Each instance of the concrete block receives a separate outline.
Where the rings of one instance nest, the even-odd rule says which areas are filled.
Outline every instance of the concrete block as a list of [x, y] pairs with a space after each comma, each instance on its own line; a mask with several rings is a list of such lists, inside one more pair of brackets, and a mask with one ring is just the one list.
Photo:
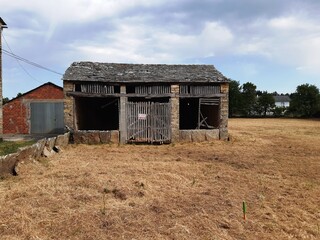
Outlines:
[[99, 131], [88, 131], [86, 134], [86, 136], [88, 140], [88, 144], [97, 144], [101, 143], [100, 138], [100, 136]]
[[111, 131], [111, 142], [114, 143], [119, 143], [119, 131], [115, 130], [113, 131]]
[[43, 151], [43, 156], [46, 157], [50, 157], [55, 154], [55, 151], [51, 150], [53, 149], [49, 150], [46, 146]]
[[76, 144], [88, 144], [88, 142], [84, 131], [77, 131], [73, 133], [74, 143]]
[[0, 176], [4, 176], [10, 174], [14, 174], [14, 169], [17, 162], [18, 153], [14, 153], [5, 156], [1, 156], [0, 159]]
[[183, 142], [192, 142], [191, 133], [189, 130], [180, 130], [180, 141]]
[[58, 135], [56, 138], [55, 146], [60, 146], [60, 147], [65, 145], [65, 136], [63, 135]]
[[68, 145], [69, 141], [69, 139], [70, 133], [66, 133], [62, 135], [58, 135], [56, 138], [55, 146], [64, 147]]
[[46, 145], [46, 147], [50, 150], [52, 150], [55, 145], [56, 139], [56, 137], [51, 137], [53, 138], [48, 138], [45, 145]]
[[18, 154], [17, 158], [18, 162], [24, 161], [25, 162], [32, 160], [36, 154], [37, 150], [37, 148], [36, 144], [33, 144], [33, 145], [21, 148], [18, 150]]
[[213, 130], [206, 130], [206, 141], [211, 141], [220, 139], [219, 138], [219, 129], [215, 129]]
[[219, 136], [221, 140], [228, 140], [228, 129], [226, 128], [221, 128], [220, 131], [220, 136]]
[[69, 144], [70, 140], [71, 133], [69, 132], [68, 132], [64, 134], [65, 140], [65, 146]]
[[191, 137], [193, 142], [202, 142], [206, 141], [206, 137], [205, 130], [192, 130], [191, 132], [192, 136]]
[[111, 141], [111, 132], [109, 131], [100, 131], [100, 139], [101, 143], [110, 143]]
[[42, 155], [43, 151], [45, 147], [46, 141], [46, 139], [42, 139], [38, 141], [35, 145], [36, 145], [36, 149], [37, 149], [35, 154], [34, 157], [37, 161]]

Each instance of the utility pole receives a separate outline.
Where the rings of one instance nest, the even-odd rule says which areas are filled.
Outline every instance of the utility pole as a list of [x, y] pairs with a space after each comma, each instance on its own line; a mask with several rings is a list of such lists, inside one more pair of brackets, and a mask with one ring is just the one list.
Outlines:
[[2, 85], [2, 30], [5, 28], [7, 28], [7, 26], [6, 24], [0, 16], [0, 138], [2, 141], [3, 127], [3, 102]]

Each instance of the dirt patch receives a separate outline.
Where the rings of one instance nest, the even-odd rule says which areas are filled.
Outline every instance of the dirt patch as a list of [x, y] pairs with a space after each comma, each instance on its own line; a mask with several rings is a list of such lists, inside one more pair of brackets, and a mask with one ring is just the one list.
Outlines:
[[[320, 121], [303, 120], [265, 119], [231, 119], [229, 124], [231, 137], [229, 142], [217, 141], [202, 143], [161, 145], [157, 146], [135, 145], [71, 145], [45, 163], [39, 162], [21, 165], [20, 176], [0, 179], [0, 235], [2, 239], [258, 239], [320, 239], [320, 150]], [[247, 220], [243, 221], [242, 208], [242, 201], [247, 202]]]

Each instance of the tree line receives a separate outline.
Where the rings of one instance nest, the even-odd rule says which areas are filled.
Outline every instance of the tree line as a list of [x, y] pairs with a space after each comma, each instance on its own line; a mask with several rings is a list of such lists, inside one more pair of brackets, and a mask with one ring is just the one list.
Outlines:
[[[276, 106], [274, 96], [280, 95], [276, 92], [270, 93], [266, 91], [257, 90], [257, 86], [250, 82], [245, 83], [242, 85], [237, 81], [231, 80], [229, 84], [229, 117], [243, 117], [272, 116], [276, 117], [284, 115], [290, 117], [320, 117], [320, 90], [314, 85], [308, 84], [304, 84], [297, 86], [296, 91], [291, 94], [282, 94], [290, 97], [290, 107], [282, 107]], [[10, 102], [9, 98], [3, 98], [3, 104]], [[18, 93], [16, 97], [20, 97], [23, 93]]]
[[237, 117], [275, 116], [275, 117], [284, 115], [290, 117], [320, 117], [320, 96], [319, 89], [314, 85], [308, 84], [304, 84], [297, 86], [296, 91], [291, 94], [284, 94], [291, 98], [290, 107], [284, 107], [276, 106], [274, 96], [280, 95], [277, 92], [269, 93], [266, 91], [257, 90], [257, 86], [250, 82], [245, 83], [242, 85], [237, 81], [231, 80], [229, 84], [229, 117]]

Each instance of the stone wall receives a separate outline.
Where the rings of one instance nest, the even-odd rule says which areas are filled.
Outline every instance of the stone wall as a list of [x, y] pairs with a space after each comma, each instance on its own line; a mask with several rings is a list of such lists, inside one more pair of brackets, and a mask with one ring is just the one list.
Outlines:
[[66, 133], [66, 134], [51, 138], [46, 139], [42, 139], [30, 146], [24, 147], [19, 149], [17, 153], [9, 154], [5, 156], [0, 156], [0, 176], [12, 174], [17, 174], [18, 172], [17, 167], [19, 163], [34, 160], [38, 160], [42, 156], [48, 157], [59, 151], [62, 148], [68, 145], [69, 141], [70, 133]]
[[171, 85], [171, 91], [172, 95], [171, 100], [171, 120], [172, 138], [172, 142], [178, 142], [179, 140], [179, 85]]
[[74, 105], [73, 107], [74, 102], [73, 97], [69, 96], [67, 96], [67, 92], [71, 92], [74, 91], [74, 84], [71, 82], [65, 81], [63, 82], [64, 98], [64, 124], [71, 128], [71, 129], [75, 129], [73, 118], [74, 118]]
[[219, 129], [207, 130], [209, 129], [198, 129], [196, 130], [180, 130], [180, 142], [202, 142], [209, 141], [218, 140], [220, 136], [219, 135]]
[[119, 131], [115, 130], [111, 131], [97, 131], [91, 130], [93, 131], [86, 131], [82, 130], [80, 131], [75, 131], [73, 134], [73, 140], [75, 144], [95, 144], [114, 143], [119, 143]]
[[222, 84], [221, 85], [221, 93], [223, 93], [226, 95], [222, 97], [221, 98], [221, 117], [220, 130], [220, 134], [219, 138], [222, 140], [227, 140], [228, 138], [228, 118], [229, 100], [229, 83], [224, 83]]

